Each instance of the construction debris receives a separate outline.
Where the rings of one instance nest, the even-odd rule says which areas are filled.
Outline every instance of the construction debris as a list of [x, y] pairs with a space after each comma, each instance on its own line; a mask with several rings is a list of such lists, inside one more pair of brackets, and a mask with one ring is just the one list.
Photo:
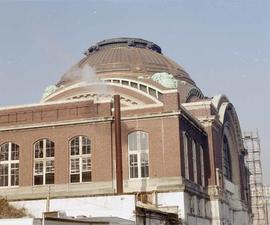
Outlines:
[[6, 199], [2, 198], [0, 198], [0, 219], [9, 218], [19, 218], [24, 217], [28, 214], [26, 214], [26, 210], [22, 208], [23, 209], [18, 209], [10, 205]]

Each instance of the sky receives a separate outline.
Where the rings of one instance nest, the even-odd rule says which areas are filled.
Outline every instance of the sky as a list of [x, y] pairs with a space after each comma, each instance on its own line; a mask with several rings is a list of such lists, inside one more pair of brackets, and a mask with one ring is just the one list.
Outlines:
[[254, 131], [258, 130], [261, 142], [264, 182], [270, 185], [270, 118], [270, 0], [264, 0], [142, 0], [113, 0], [71, 1], [65, 0], [27, 1], [0, 0], [0, 106], [36, 103], [40, 101], [43, 92], [46, 87], [57, 82], [65, 71], [82, 58], [85, 50], [97, 42], [108, 38], [119, 37], [137, 37], [152, 41], [162, 47], [163, 53], [181, 65], [190, 75], [206, 96], [212, 96], [223, 93], [227, 96], [236, 108], [240, 122], [243, 131]]

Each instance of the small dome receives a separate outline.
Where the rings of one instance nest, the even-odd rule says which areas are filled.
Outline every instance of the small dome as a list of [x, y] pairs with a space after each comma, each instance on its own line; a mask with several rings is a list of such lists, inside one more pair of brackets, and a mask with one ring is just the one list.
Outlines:
[[[114, 77], [127, 77], [134, 78], [140, 76], [149, 77], [156, 73], [165, 72], [173, 75], [176, 79], [185, 81], [191, 84], [195, 84], [191, 79], [187, 72], [179, 65], [167, 57], [163, 55], [160, 47], [152, 42], [141, 39], [133, 38], [115, 38], [102, 41], [91, 47], [85, 52], [85, 57], [75, 66], [82, 68], [87, 65], [93, 68], [99, 78]], [[71, 84], [76, 82], [81, 77], [73, 77], [69, 73], [65, 73], [61, 78], [57, 85], [58, 86]]]

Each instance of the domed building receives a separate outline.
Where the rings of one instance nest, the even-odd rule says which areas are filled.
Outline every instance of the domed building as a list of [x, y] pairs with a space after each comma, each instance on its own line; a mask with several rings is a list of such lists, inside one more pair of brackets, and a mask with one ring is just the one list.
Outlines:
[[209, 98], [205, 96], [187, 72], [178, 64], [163, 54], [161, 48], [152, 42], [135, 38], [116, 38], [102, 41], [86, 50], [85, 57], [69, 69], [60, 79], [58, 83], [47, 88], [39, 104], [18, 106], [0, 109], [0, 156], [0, 195], [5, 196], [13, 205], [26, 207], [33, 216], [40, 217], [44, 211], [64, 211], [70, 216], [82, 215], [95, 217], [106, 216], [122, 217], [134, 224], [192, 224], [219, 225], [224, 224], [247, 225], [251, 223], [250, 200], [248, 182], [248, 173], [244, 163], [245, 150], [243, 144], [240, 127], [236, 111], [225, 95], [219, 95]]

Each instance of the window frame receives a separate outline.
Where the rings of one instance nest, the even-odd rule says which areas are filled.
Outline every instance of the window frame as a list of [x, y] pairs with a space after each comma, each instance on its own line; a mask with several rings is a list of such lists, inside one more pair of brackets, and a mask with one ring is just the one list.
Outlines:
[[[84, 183], [88, 183], [92, 182], [92, 151], [91, 140], [88, 136], [82, 135], [77, 135], [79, 136], [75, 136], [69, 140], [69, 183], [72, 184]], [[73, 145], [72, 147], [72, 141], [76, 141], [74, 140], [78, 139], [78, 150], [79, 150], [78, 154], [72, 154]], [[78, 168], [77, 168], [79, 172], [75, 173], [72, 173], [72, 165], [74, 165], [72, 162], [73, 160], [79, 162], [78, 165], [79, 165]], [[90, 153], [83, 154], [84, 148], [86, 146], [87, 148], [88, 144], [84, 146], [83, 144], [84, 137], [86, 141], [89, 141], [89, 151]], [[90, 173], [90, 178], [87, 178], [90, 180], [83, 181], [83, 173]], [[72, 175], [79, 175], [79, 181], [75, 182], [72, 181]], [[88, 169], [85, 171], [84, 172], [83, 165], [84, 167], [84, 162], [83, 162], [86, 158], [86, 168], [89, 166], [89, 169]], [[88, 158], [89, 160], [89, 165], [88, 164]], [[75, 162], [75, 167], [76, 167], [76, 163]]]
[[[131, 132], [128, 135], [128, 170], [129, 178], [130, 180], [143, 179], [149, 179], [150, 175], [149, 160], [149, 135], [147, 132], [139, 130]], [[137, 158], [137, 177], [131, 177], [131, 160], [130, 162], [131, 156], [136, 156]], [[133, 150], [131, 150], [130, 147], [129, 139], [131, 136], [132, 135], [136, 135], [136, 144], [138, 148], [139, 149]], [[147, 164], [143, 167], [147, 168], [147, 176], [142, 176], [142, 155], [146, 155], [147, 160]], [[145, 133], [146, 137], [147, 143], [146, 149], [142, 149], [141, 139], [140, 135]], [[139, 136], [140, 138], [137, 137]]]
[[[34, 156], [33, 175], [33, 186], [52, 185], [56, 184], [55, 183], [55, 143], [51, 140], [47, 138], [43, 138], [38, 140], [34, 143]], [[36, 152], [38, 148], [35, 147], [41, 143], [42, 141], [42, 153], [42, 157], [36, 157]], [[47, 156], [47, 148], [48, 150], [47, 142], [54, 145], [49, 147], [54, 149], [53, 150], [49, 149], [53, 152], [53, 156]], [[39, 163], [43, 164], [42, 165], [41, 173], [36, 173], [36, 165]], [[48, 174], [53, 174], [53, 182], [51, 183], [46, 182], [47, 178], [46, 180]], [[42, 183], [40, 184], [36, 184], [35, 182], [35, 178], [38, 176], [42, 176]], [[50, 162], [54, 163], [53, 164], [53, 171], [51, 171], [47, 172], [47, 168], [49, 168], [50, 167], [46, 165]], [[40, 148], [41, 146], [37, 146]]]
[[[2, 147], [5, 147], [3, 146], [8, 145], [8, 159], [6, 160], [1, 160], [1, 157], [0, 160], [0, 165], [6, 165], [8, 170], [7, 175], [7, 185], [0, 186], [0, 188], [8, 188], [19, 187], [19, 165], [20, 151], [20, 147], [16, 143], [9, 141], [10, 142], [6, 142], [2, 144], [1, 143], [0, 150], [0, 155], [2, 151]], [[11, 173], [12, 165], [16, 165], [17, 167], [17, 180], [16, 185], [12, 185], [12, 181], [11, 183], [12, 177], [11, 177], [13, 174]], [[18, 151], [16, 159], [12, 159], [12, 145], [14, 145]], [[16, 173], [14, 174], [16, 176]], [[6, 176], [5, 173], [4, 176]]]

